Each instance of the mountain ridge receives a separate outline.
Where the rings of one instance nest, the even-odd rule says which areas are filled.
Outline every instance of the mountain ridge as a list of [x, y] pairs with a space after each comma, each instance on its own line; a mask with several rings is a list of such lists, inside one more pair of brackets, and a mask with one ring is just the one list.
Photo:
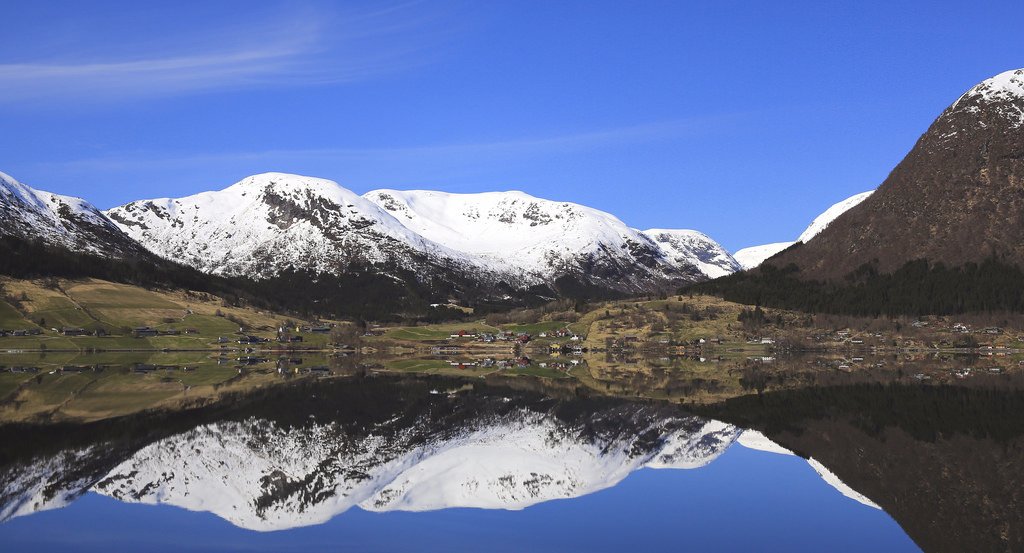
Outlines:
[[994, 256], [1007, 263], [1024, 265], [1024, 143], [1024, 135], [1019, 131], [1024, 122], [1024, 69], [1014, 69], [977, 83], [944, 110], [872, 195], [836, 219], [814, 239], [771, 260], [779, 267], [792, 263], [801, 269], [801, 278], [838, 279], [867, 264], [879, 273], [889, 273], [914, 259], [924, 259], [952, 266], [981, 261]]
[[344, 272], [355, 260], [372, 265], [388, 263], [409, 267], [425, 275], [451, 270], [490, 284], [502, 282], [513, 287], [554, 286], [563, 278], [624, 293], [640, 293], [671, 289], [680, 284], [702, 280], [733, 271], [739, 267], [722, 247], [702, 233], [687, 235], [692, 247], [665, 251], [649, 235], [628, 226], [613, 215], [578, 204], [540, 199], [519, 191], [460, 194], [432, 191], [375, 190], [359, 196], [330, 180], [279, 173], [266, 173], [249, 177], [226, 188], [185, 197], [134, 201], [105, 212], [122, 230], [157, 255], [181, 261], [204, 272], [260, 279], [290, 268], [326, 273]]
[[836, 219], [871, 196], [874, 191], [866, 191], [849, 197], [832, 205], [816, 217], [812, 221], [795, 241], [771, 243], [743, 248], [733, 253], [733, 257], [745, 271], [757, 267], [766, 260], [795, 244], [808, 242], [823, 231]]

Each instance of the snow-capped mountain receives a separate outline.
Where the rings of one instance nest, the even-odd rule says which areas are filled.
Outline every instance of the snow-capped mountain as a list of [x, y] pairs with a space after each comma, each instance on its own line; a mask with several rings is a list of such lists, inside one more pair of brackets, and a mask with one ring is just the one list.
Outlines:
[[705, 275], [712, 279], [727, 275], [743, 269], [742, 264], [725, 250], [722, 246], [703, 233], [693, 230], [649, 229], [642, 232], [660, 247], [671, 263], [681, 266], [693, 264]]
[[858, 205], [871, 196], [874, 190], [857, 194], [843, 200], [831, 206], [821, 214], [814, 219], [811, 223], [796, 240], [798, 242], [806, 243], [819, 234], [840, 216]]
[[540, 283], [562, 274], [579, 276], [586, 275], [591, 282], [634, 290], [643, 290], [651, 283], [700, 280], [709, 275], [700, 270], [697, 256], [669, 255], [644, 233], [629, 227], [611, 214], [577, 204], [540, 199], [518, 191], [459, 194], [430, 191], [375, 190], [363, 196], [386, 210], [409, 229], [426, 238], [473, 257], [496, 273], [508, 273], [529, 283]]
[[452, 194], [442, 192], [379, 190], [359, 196], [330, 180], [276, 173], [251, 176], [223, 190], [176, 199], [167, 198], [132, 202], [105, 212], [125, 232], [154, 253], [210, 273], [265, 278], [290, 268], [337, 274], [353, 266], [397, 265], [429, 276], [434, 271], [452, 271], [485, 282], [504, 282], [516, 287], [551, 284], [564, 275], [592, 285], [628, 292], [652, 291], [731, 272], [738, 266], [716, 242], [693, 231], [658, 231], [667, 239], [658, 241], [609, 214], [577, 204], [544, 200], [519, 192]]
[[8, 175], [0, 172], [0, 234], [31, 240], [40, 240], [51, 246], [60, 246], [76, 252], [85, 252], [118, 258], [143, 251], [138, 245], [94, 207], [82, 199], [40, 191], [21, 183]]
[[458, 254], [409, 231], [377, 206], [329, 180], [276, 173], [267, 173], [249, 177], [225, 189], [176, 199], [166, 198], [133, 202], [104, 212], [130, 236], [158, 255], [181, 262], [208, 273], [236, 276], [267, 277], [289, 267], [332, 273], [343, 271], [357, 263], [369, 264], [389, 262], [457, 258]]
[[758, 266], [764, 261], [796, 243], [806, 243], [826, 229], [833, 221], [871, 196], [874, 191], [866, 191], [852, 196], [834, 204], [817, 216], [795, 241], [772, 243], [744, 248], [735, 252], [733, 256], [744, 271]]
[[762, 262], [794, 244], [796, 242], [778, 242], [744, 248], [737, 251], [732, 255], [739, 264], [744, 271], [759, 266]]
[[1016, 129], [1024, 124], [1024, 107], [1022, 103], [1024, 99], [1024, 69], [1017, 69], [1004, 72], [985, 80], [968, 90], [948, 108], [946, 112], [953, 112], [962, 108], [975, 113], [982, 111], [979, 105], [983, 105], [1006, 122], [1010, 128]]

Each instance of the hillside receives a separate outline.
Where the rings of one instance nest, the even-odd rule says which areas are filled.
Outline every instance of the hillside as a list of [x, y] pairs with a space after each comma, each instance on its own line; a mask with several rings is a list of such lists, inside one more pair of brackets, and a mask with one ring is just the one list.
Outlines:
[[778, 268], [793, 263], [801, 269], [801, 279], [840, 279], [868, 262], [880, 273], [889, 273], [918, 258], [953, 266], [980, 261], [993, 256], [1008, 264], [1024, 264], [1024, 113], [1024, 69], [1005, 72], [972, 87], [941, 114], [873, 195], [841, 216], [810, 241], [771, 260]]
[[146, 250], [125, 234], [96, 208], [84, 200], [33, 189], [0, 171], [0, 237], [36, 241], [75, 252], [92, 254], [115, 258], [147, 256]]
[[850, 197], [834, 204], [812, 220], [808, 226], [795, 241], [779, 242], [747, 247], [737, 251], [732, 255], [744, 271], [758, 266], [766, 260], [795, 244], [808, 242], [823, 231], [836, 219], [847, 211], [858, 205], [872, 195], [873, 191], [867, 191]]

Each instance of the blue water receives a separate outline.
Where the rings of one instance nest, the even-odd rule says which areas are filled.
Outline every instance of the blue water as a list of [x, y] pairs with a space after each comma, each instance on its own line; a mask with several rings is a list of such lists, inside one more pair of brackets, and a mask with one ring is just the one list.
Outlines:
[[452, 509], [421, 513], [372, 513], [353, 509], [322, 525], [268, 533], [245, 531], [211, 514], [187, 511], [173, 507], [126, 504], [91, 493], [65, 508], [21, 517], [0, 525], [0, 549], [4, 552], [45, 552], [56, 551], [95, 552], [130, 551], [165, 552], [216, 551], [388, 552], [397, 551], [452, 552], [488, 552], [773, 551], [915, 551], [919, 550], [887, 513], [850, 500], [825, 483], [803, 459], [758, 451], [735, 445], [706, 467], [692, 470], [646, 469], [632, 474], [617, 486], [584, 497], [547, 502], [519, 511]]

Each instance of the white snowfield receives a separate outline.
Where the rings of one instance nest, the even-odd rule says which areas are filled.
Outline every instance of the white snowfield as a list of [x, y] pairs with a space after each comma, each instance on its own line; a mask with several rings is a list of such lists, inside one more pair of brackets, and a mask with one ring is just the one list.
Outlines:
[[801, 242], [806, 243], [819, 234], [840, 216], [870, 197], [874, 191], [873, 190], [860, 193], [843, 200], [831, 206], [821, 214], [814, 219], [801, 235], [797, 238], [797, 242]]
[[744, 271], [759, 266], [762, 262], [794, 244], [796, 242], [778, 242], [744, 248], [733, 253], [733, 257], [741, 266]]
[[213, 274], [269, 276], [287, 267], [304, 268], [332, 272], [354, 261], [381, 262], [410, 251], [452, 256], [458, 255], [426, 240], [405, 228], [374, 204], [329, 180], [276, 173], [269, 173], [249, 177], [220, 191], [202, 193], [178, 199], [164, 198], [134, 202], [106, 211], [107, 215], [130, 236], [157, 255], [184, 263]]
[[279, 173], [265, 173], [247, 178], [223, 190], [176, 199], [165, 198], [132, 202], [105, 212], [122, 230], [153, 252], [211, 273], [265, 277], [291, 267], [334, 273], [353, 261], [409, 263], [410, 258], [427, 259], [440, 265], [489, 274], [520, 284], [537, 284], [567, 273], [600, 274], [603, 269], [625, 269], [634, 280], [689, 279], [733, 273], [739, 266], [715, 241], [695, 231], [663, 231], [657, 241], [644, 232], [631, 228], [611, 214], [577, 204], [540, 199], [518, 191], [458, 194], [430, 191], [375, 190], [360, 196], [329, 180]]
[[873, 190], [854, 195], [835, 204], [813, 219], [809, 226], [805, 229], [795, 241], [772, 243], [744, 248], [733, 253], [733, 257], [741, 266], [744, 271], [758, 266], [767, 259], [798, 242], [806, 243], [819, 234], [839, 217], [871, 196]]
[[112, 254], [104, 235], [120, 236], [122, 232], [97, 209], [81, 198], [60, 195], [34, 189], [0, 171], [0, 235], [12, 235], [42, 240], [48, 244], [67, 247], [73, 251], [97, 253], [105, 255]]

